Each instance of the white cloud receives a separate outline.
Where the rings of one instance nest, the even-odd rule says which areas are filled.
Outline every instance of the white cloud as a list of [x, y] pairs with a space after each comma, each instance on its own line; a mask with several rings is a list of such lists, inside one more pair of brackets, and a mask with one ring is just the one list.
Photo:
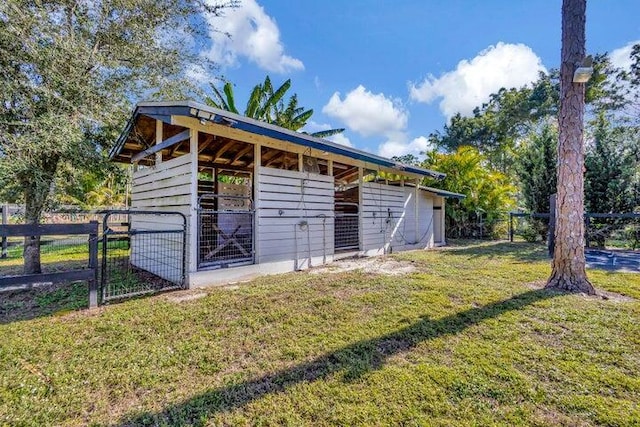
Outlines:
[[206, 17], [217, 31], [211, 33], [213, 45], [205, 55], [216, 63], [225, 66], [237, 65], [239, 56], [245, 57], [267, 71], [282, 73], [305, 69], [302, 61], [284, 53], [284, 47], [280, 39], [280, 32], [275, 20], [265, 13], [264, 8], [254, 0], [243, 0], [239, 7], [226, 10], [222, 17]]
[[419, 102], [430, 103], [438, 98], [442, 99], [439, 105], [440, 109], [445, 116], [449, 118], [458, 112], [464, 115], [470, 115], [474, 108], [489, 100], [489, 96], [501, 88], [521, 87], [537, 79], [539, 71], [546, 71], [539, 57], [527, 46], [523, 44], [509, 44], [500, 42], [494, 46], [490, 46], [471, 60], [463, 60], [459, 62], [455, 70], [448, 72], [437, 78], [430, 74], [421, 84], [410, 83], [410, 98]]
[[402, 139], [389, 140], [380, 145], [378, 151], [379, 155], [386, 157], [401, 156], [407, 154], [412, 154], [421, 157], [424, 152], [432, 148], [427, 138], [423, 136], [420, 136], [408, 142]]
[[612, 51], [609, 55], [611, 62], [612, 66], [619, 68], [629, 71], [632, 65], [631, 54], [632, 49], [635, 44], [639, 44], [640, 40], [636, 40], [630, 42], [624, 46], [616, 49]]
[[[301, 131], [311, 133], [332, 129], [336, 128], [330, 124], [323, 123], [325, 124], [318, 123], [312, 120], [309, 120]], [[333, 142], [350, 147], [353, 147], [353, 145], [348, 137], [346, 137], [343, 133], [324, 138]]]
[[348, 128], [364, 136], [381, 135], [386, 135], [407, 129], [408, 113], [398, 102], [386, 97], [383, 93], [375, 94], [369, 91], [364, 86], [360, 85], [347, 94], [343, 100], [338, 92], [334, 93], [322, 111], [329, 116], [337, 119], [344, 123]]
[[340, 144], [349, 147], [353, 147], [353, 145], [348, 137], [347, 137], [342, 133], [328, 137], [327, 139], [338, 144]]
[[211, 75], [207, 71], [202, 65], [194, 64], [189, 64], [185, 70], [185, 76], [189, 81], [195, 82], [201, 86], [207, 83], [211, 83]]

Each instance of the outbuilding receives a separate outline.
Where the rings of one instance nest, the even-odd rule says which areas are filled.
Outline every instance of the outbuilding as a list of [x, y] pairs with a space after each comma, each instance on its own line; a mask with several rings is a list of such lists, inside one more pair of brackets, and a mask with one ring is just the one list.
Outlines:
[[[187, 219], [186, 278], [188, 286], [223, 283], [263, 274], [299, 270], [330, 262], [341, 257], [357, 255], [377, 255], [411, 249], [424, 249], [445, 244], [445, 198], [465, 196], [419, 185], [424, 177], [443, 179], [445, 175], [438, 172], [400, 163], [350, 147], [282, 128], [191, 101], [145, 102], [138, 105], [111, 153], [111, 160], [134, 165], [131, 195], [131, 209], [147, 211], [174, 211], [182, 213]], [[159, 227], [163, 224], [137, 224], [132, 220], [131, 228]]]

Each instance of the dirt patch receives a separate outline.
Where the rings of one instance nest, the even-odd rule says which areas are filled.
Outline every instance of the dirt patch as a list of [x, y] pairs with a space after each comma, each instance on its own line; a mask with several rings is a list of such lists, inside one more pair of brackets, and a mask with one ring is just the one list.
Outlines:
[[360, 270], [364, 272], [372, 274], [389, 275], [393, 276], [409, 274], [417, 270], [416, 266], [412, 262], [406, 261], [400, 261], [387, 257], [381, 256], [379, 257], [364, 257], [343, 259], [324, 266], [315, 267], [310, 270], [308, 274], [326, 274], [337, 273]]
[[207, 293], [203, 292], [186, 292], [188, 293], [173, 294], [166, 296], [166, 300], [170, 302], [179, 303], [196, 300], [207, 296]]
[[86, 282], [74, 282], [76, 283], [50, 284], [43, 284], [26, 289], [0, 292], [0, 324], [46, 316], [56, 313], [64, 313], [88, 307], [88, 288]]
[[[628, 302], [635, 301], [635, 298], [617, 293], [611, 292], [596, 288], [596, 295], [589, 295], [582, 293], [579, 294], [585, 297], [604, 300], [608, 300], [616, 302]], [[540, 281], [531, 282], [524, 284], [527, 288], [539, 290], [544, 288], [546, 284], [546, 281], [538, 280]]]

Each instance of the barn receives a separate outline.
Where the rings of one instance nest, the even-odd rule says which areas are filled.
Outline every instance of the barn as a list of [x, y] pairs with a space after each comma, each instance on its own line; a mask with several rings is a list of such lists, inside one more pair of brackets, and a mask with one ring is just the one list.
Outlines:
[[[445, 199], [461, 195], [419, 185], [423, 177], [443, 179], [443, 173], [398, 163], [379, 156], [190, 101], [146, 102], [138, 104], [111, 153], [111, 160], [134, 165], [131, 194], [131, 209], [141, 211], [181, 212], [186, 218], [187, 228], [185, 263], [187, 285], [191, 287], [245, 279], [258, 275], [304, 269], [354, 255], [377, 255], [410, 249], [427, 248], [445, 244]], [[138, 224], [132, 219], [131, 228], [150, 228], [166, 226], [147, 222]], [[153, 266], [138, 265], [153, 273]]]

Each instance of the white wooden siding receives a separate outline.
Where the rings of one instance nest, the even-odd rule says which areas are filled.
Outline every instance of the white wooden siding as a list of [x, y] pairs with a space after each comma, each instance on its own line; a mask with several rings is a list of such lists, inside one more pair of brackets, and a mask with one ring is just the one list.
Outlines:
[[[304, 172], [291, 171], [262, 167], [258, 169], [259, 189], [258, 230], [259, 259], [258, 263], [295, 260], [297, 268], [307, 268], [309, 264], [309, 249], [313, 258], [331, 256], [334, 252], [334, 186], [333, 177]], [[308, 227], [301, 226], [301, 222], [306, 222]]]
[[[131, 209], [145, 211], [179, 212], [187, 216], [187, 221], [191, 221], [191, 189], [192, 179], [190, 155], [185, 155], [161, 163], [155, 166], [139, 170], [134, 172], [131, 199]], [[173, 282], [179, 282], [181, 277], [182, 261], [182, 246], [176, 243], [177, 234], [142, 234], [133, 236], [131, 241], [132, 249], [131, 263], [134, 265]], [[136, 230], [173, 230], [180, 229], [183, 223], [181, 217], [177, 215], [135, 215], [131, 215], [131, 229]]]
[[433, 232], [432, 218], [433, 214], [433, 201], [424, 191], [418, 191], [418, 220], [416, 229], [416, 194], [415, 187], [392, 186], [379, 183], [363, 183], [362, 188], [362, 217], [363, 239], [362, 246], [363, 252], [370, 255], [410, 249], [421, 247], [425, 248], [432, 246]]

